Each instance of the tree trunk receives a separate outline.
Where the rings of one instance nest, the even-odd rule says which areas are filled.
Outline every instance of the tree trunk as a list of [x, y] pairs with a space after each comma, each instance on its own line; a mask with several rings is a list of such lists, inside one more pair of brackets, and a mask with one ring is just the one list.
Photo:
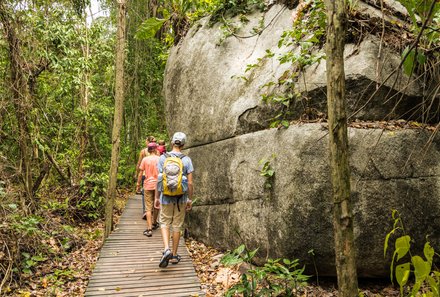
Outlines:
[[29, 128], [28, 115], [30, 114], [31, 104], [28, 80], [28, 76], [25, 71], [20, 50], [21, 46], [20, 41], [17, 36], [15, 29], [12, 24], [10, 15], [4, 6], [0, 4], [0, 18], [8, 45], [9, 49], [10, 68], [11, 76], [11, 89], [12, 99], [19, 131], [18, 140], [21, 161], [19, 166], [21, 178], [23, 183], [24, 195], [20, 195], [21, 203], [26, 212], [29, 204], [33, 204], [33, 185], [31, 168], [32, 148], [31, 136]]
[[326, 45], [327, 65], [327, 93], [330, 161], [331, 177], [333, 188], [333, 223], [335, 247], [336, 265], [338, 281], [339, 297], [352, 297], [358, 295], [357, 279], [353, 225], [352, 207], [350, 197], [350, 171], [349, 164], [346, 107], [344, 61], [344, 45], [346, 20], [344, 0], [325, 0], [327, 11], [327, 41]]
[[80, 132], [80, 147], [78, 159], [78, 176], [80, 180], [84, 175], [83, 169], [84, 159], [85, 154], [87, 150], [88, 139], [87, 126], [87, 115], [88, 111], [90, 90], [89, 89], [89, 80], [90, 82], [89, 73], [89, 55], [90, 51], [88, 33], [87, 19], [86, 8], [84, 8], [83, 16], [85, 35], [85, 44], [82, 45], [82, 49], [85, 63], [83, 71], [83, 80], [81, 83], [81, 96], [80, 107], [82, 112], [82, 116], [81, 120], [79, 134]]
[[120, 144], [120, 133], [122, 121], [124, 96], [124, 71], [125, 49], [126, 12], [126, 4], [125, 0], [117, 0], [118, 10], [118, 22], [117, 29], [115, 69], [116, 72], [115, 77], [115, 103], [114, 120], [112, 134], [112, 149], [111, 164], [109, 176], [109, 182], [107, 194], [107, 198], [105, 212], [105, 230], [104, 237], [108, 237], [113, 228], [113, 207], [116, 194], [117, 174]]

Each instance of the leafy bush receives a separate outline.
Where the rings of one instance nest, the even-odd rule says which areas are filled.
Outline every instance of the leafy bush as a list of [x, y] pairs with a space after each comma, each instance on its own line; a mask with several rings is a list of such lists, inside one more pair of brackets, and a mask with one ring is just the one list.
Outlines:
[[[432, 269], [433, 259], [436, 254], [428, 241], [425, 243], [423, 251], [423, 257], [415, 254], [411, 249], [411, 244], [412, 238], [406, 234], [403, 223], [399, 213], [395, 210], [392, 211], [392, 217], [394, 221], [393, 228], [386, 236], [384, 246], [384, 256], [385, 256], [388, 248], [391, 235], [398, 231], [402, 232], [404, 234], [395, 240], [395, 246], [390, 267], [391, 273], [390, 277], [393, 282], [394, 278], [400, 286], [400, 296], [440, 296], [440, 272]], [[408, 255], [411, 260], [400, 264], [396, 263]], [[412, 288], [409, 284], [409, 280], [412, 274], [415, 279]], [[418, 294], [422, 291], [422, 295]]]
[[252, 9], [257, 8], [262, 11], [267, 8], [266, 2], [263, 0], [224, 0], [219, 2], [217, 6], [214, 10], [210, 19], [210, 24], [212, 25], [220, 21], [224, 21], [226, 13], [229, 17], [234, 17], [241, 14], [248, 14]]
[[[305, 285], [310, 276], [304, 275], [304, 267], [299, 268], [299, 260], [279, 259], [270, 259], [261, 267], [257, 267], [253, 269], [249, 269], [246, 273], [242, 274], [240, 281], [227, 290], [226, 296], [235, 296], [241, 294], [240, 296], [296, 296], [299, 291], [300, 287]], [[245, 262], [250, 264], [258, 249], [249, 252], [244, 245], [241, 245], [233, 251], [228, 253], [221, 259], [221, 263], [227, 266], [232, 266], [239, 265]]]
[[0, 210], [3, 215], [0, 225], [0, 237], [2, 240], [2, 245], [0, 245], [0, 279], [4, 280], [12, 286], [34, 273], [37, 266], [46, 261], [64, 253], [78, 245], [81, 239], [77, 236], [73, 227], [67, 225], [63, 225], [61, 220], [52, 216], [46, 209], [42, 209], [31, 215], [27, 214], [15, 204], [9, 204], [7, 205], [0, 205]]
[[104, 213], [104, 207], [106, 196], [106, 192], [108, 181], [108, 173], [101, 173], [99, 174], [92, 174], [85, 177], [80, 181], [79, 186], [79, 196], [77, 200], [74, 200], [76, 214], [85, 219], [94, 219], [101, 218]]

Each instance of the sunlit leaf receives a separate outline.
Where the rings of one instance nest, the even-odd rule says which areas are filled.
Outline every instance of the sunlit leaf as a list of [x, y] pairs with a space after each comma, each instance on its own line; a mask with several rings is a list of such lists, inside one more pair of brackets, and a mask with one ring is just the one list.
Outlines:
[[432, 263], [435, 252], [433, 248], [431, 246], [429, 242], [426, 242], [424, 247], [424, 251], [423, 251], [425, 256], [428, 261], [428, 262]]
[[425, 261], [419, 256], [413, 256], [411, 259], [412, 263], [414, 267], [414, 274], [416, 278], [416, 283], [420, 283], [424, 281], [425, 279], [429, 274], [431, 270], [431, 265], [429, 262]]
[[410, 273], [410, 264], [409, 262], [396, 266], [395, 274], [396, 272], [396, 279], [400, 287], [402, 287], [407, 283]]
[[135, 36], [138, 39], [149, 39], [154, 37], [158, 31], [166, 21], [166, 19], [150, 18], [146, 20], [139, 26]]
[[397, 253], [397, 261], [399, 260], [407, 254], [410, 248], [410, 243], [411, 237], [407, 235], [406, 235], [396, 239], [395, 246], [395, 253]]

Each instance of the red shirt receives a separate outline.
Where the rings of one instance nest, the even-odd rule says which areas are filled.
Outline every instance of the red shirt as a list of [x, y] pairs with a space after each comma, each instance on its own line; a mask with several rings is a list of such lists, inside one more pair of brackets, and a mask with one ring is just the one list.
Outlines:
[[160, 155], [164, 154], [166, 152], [166, 148], [165, 145], [159, 145], [157, 148], [157, 149], [160, 153]]

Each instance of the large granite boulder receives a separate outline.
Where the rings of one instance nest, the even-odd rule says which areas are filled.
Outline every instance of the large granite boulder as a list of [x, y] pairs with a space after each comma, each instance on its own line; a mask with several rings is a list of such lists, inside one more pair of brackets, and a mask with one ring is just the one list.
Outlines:
[[[178, 46], [173, 49], [167, 62], [164, 89], [168, 129], [171, 134], [179, 130], [188, 134], [188, 154], [192, 157], [195, 167], [195, 195], [197, 201], [188, 221], [191, 234], [200, 240], [221, 249], [232, 249], [244, 242], [250, 248], [260, 247], [259, 258], [272, 257], [300, 258], [305, 263], [312, 263], [308, 250], [313, 249], [320, 275], [335, 275], [331, 219], [332, 213], [331, 188], [328, 163], [328, 132], [324, 124], [291, 125], [288, 129], [266, 129], [279, 107], [262, 103], [263, 85], [279, 79], [291, 66], [279, 62], [278, 58], [285, 53], [297, 49], [277, 46], [282, 32], [292, 26], [292, 11], [280, 5], [275, 5], [265, 13], [255, 12], [236, 34], [250, 38], [224, 37], [219, 25], [210, 26], [208, 20], [204, 19], [194, 26]], [[422, 245], [426, 234], [437, 244], [440, 238], [439, 185], [439, 138], [422, 129], [414, 130], [384, 131], [379, 129], [349, 129], [355, 225], [359, 275], [364, 276], [388, 276], [388, 259], [383, 259], [383, 244], [386, 233], [391, 229], [391, 209], [397, 209], [401, 212], [409, 231]], [[357, 45], [346, 44], [346, 63], [348, 114], [355, 118], [366, 120], [381, 120], [391, 118], [416, 119], [421, 115], [415, 107], [422, 101], [421, 85], [407, 77], [399, 70], [393, 71], [400, 62], [400, 54], [382, 45], [376, 37], [370, 36]], [[290, 104], [290, 120], [301, 119], [308, 110], [326, 114], [325, 85], [325, 61], [305, 69], [295, 86], [303, 96]], [[259, 161], [264, 159], [275, 170], [275, 176], [269, 180], [262, 176]], [[263, 17], [265, 30], [259, 35], [249, 36], [252, 27], [256, 27]], [[271, 56], [264, 56], [268, 49], [275, 54]], [[257, 63], [259, 67], [247, 67]]]
[[[196, 205], [189, 216], [188, 226], [192, 235], [215, 247], [231, 249], [243, 243], [251, 248], [260, 247], [260, 257], [282, 257], [299, 258], [305, 263], [312, 264], [308, 251], [313, 249], [320, 275], [335, 275], [334, 264], [331, 187], [328, 160], [328, 130], [320, 124], [309, 124], [300, 126], [292, 126], [285, 130], [271, 129], [252, 133], [189, 149], [195, 167]], [[354, 202], [355, 230], [359, 275], [375, 277], [388, 275], [389, 258], [383, 258], [383, 245], [386, 234], [392, 229], [391, 210], [399, 210], [409, 232], [421, 245], [426, 241], [424, 236], [429, 234], [434, 246], [440, 244], [440, 136], [430, 140], [431, 132], [420, 130], [385, 131], [377, 129], [349, 129], [352, 197]], [[260, 174], [262, 167], [259, 160], [268, 160], [275, 173], [273, 179], [268, 180]], [[272, 188], [266, 189], [266, 183], [270, 183]]]
[[[167, 63], [164, 87], [166, 101], [167, 121], [170, 131], [180, 130], [191, 131], [193, 145], [203, 144], [267, 128], [271, 120], [279, 111], [279, 106], [265, 104], [262, 100], [262, 94], [278, 91], [284, 87], [277, 84], [271, 86], [269, 91], [265, 85], [270, 82], [277, 82], [291, 66], [287, 63], [280, 64], [279, 58], [286, 53], [299, 50], [284, 46], [278, 47], [278, 43], [283, 32], [292, 27], [292, 11], [280, 5], [275, 5], [265, 14], [257, 12], [248, 17], [249, 23], [240, 24], [241, 28], [237, 35], [250, 38], [229, 37], [222, 42], [224, 33], [218, 24], [210, 27], [208, 19], [204, 19], [192, 27], [180, 44], [172, 49]], [[427, 116], [427, 107], [423, 109], [422, 89], [419, 82], [408, 77], [400, 70], [395, 70], [401, 62], [400, 53], [386, 47], [376, 36], [368, 36], [359, 44], [347, 44], [345, 51], [346, 58], [345, 67], [347, 86], [348, 115], [354, 118], [366, 120], [403, 119], [416, 120], [421, 118], [421, 112], [425, 111], [425, 119], [438, 120], [438, 114]], [[290, 102], [289, 120], [304, 118], [312, 110], [315, 114], [326, 113], [326, 95], [325, 59], [305, 69], [295, 84], [295, 90], [303, 94]], [[251, 36], [252, 28], [257, 27], [262, 17], [265, 28], [260, 35]], [[267, 49], [272, 52], [274, 56], [266, 56]], [[258, 63], [259, 67], [248, 67]], [[431, 101], [424, 104], [431, 106]]]

